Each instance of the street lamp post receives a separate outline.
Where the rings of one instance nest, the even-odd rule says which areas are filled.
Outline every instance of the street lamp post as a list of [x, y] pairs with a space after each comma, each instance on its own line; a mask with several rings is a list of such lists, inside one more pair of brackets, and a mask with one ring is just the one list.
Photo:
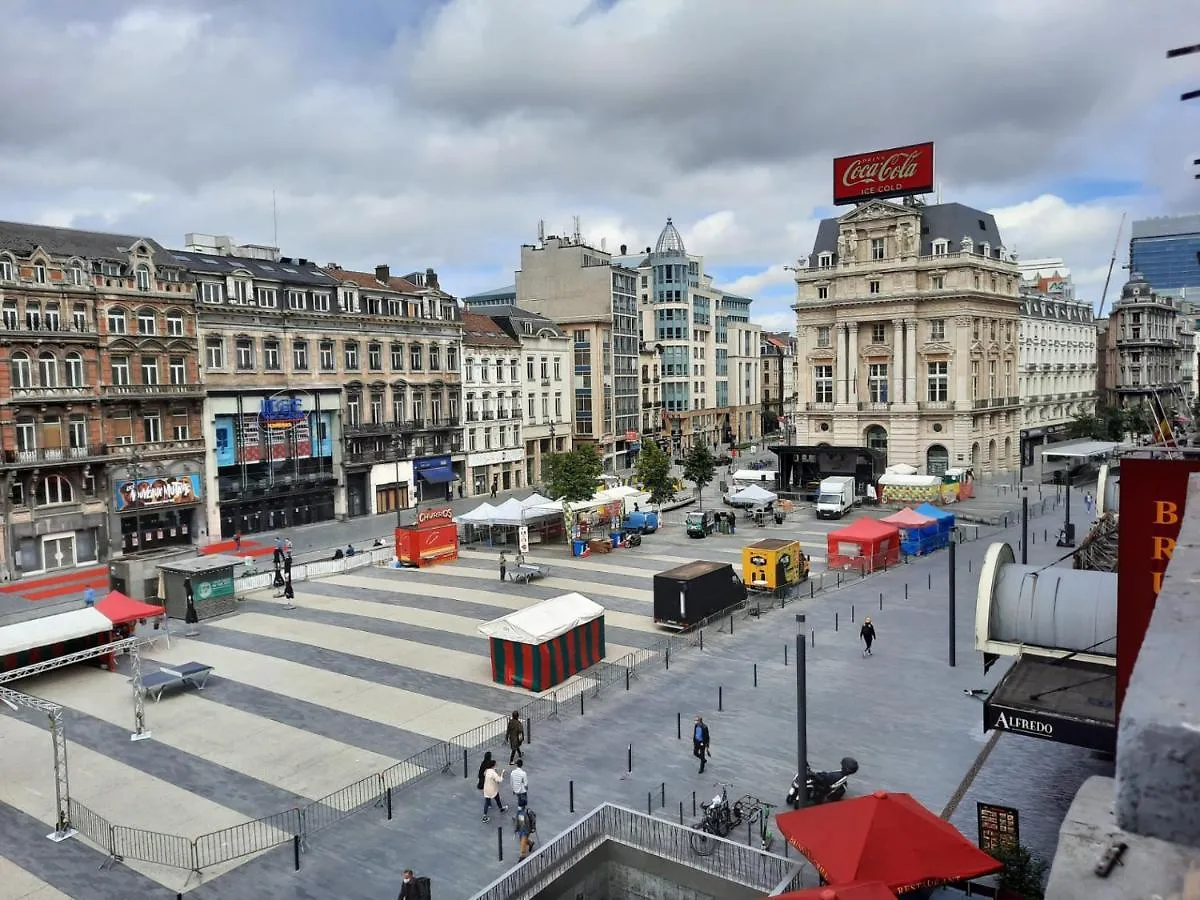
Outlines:
[[395, 493], [396, 515], [396, 526], [400, 527], [402, 524], [401, 514], [402, 510], [402, 506], [399, 501], [401, 496], [401, 483], [400, 464], [402, 444], [402, 437], [398, 432], [393, 438], [392, 443], [395, 456], [395, 474], [396, 488]]
[[1023, 485], [1022, 490], [1022, 509], [1021, 556], [1021, 564], [1026, 565], [1028, 561], [1028, 542], [1029, 538], [1028, 523], [1029, 514], [1028, 497], [1028, 485]]
[[1071, 474], [1069, 465], [1065, 471], [1064, 514], [1064, 519], [1063, 532], [1057, 544], [1060, 547], [1075, 547], [1074, 532], [1074, 527], [1071, 522], [1070, 513], [1070, 492]]
[[807, 708], [806, 685], [806, 638], [805, 627], [806, 615], [797, 613], [796, 618], [798, 627], [795, 642], [797, 729], [798, 779], [797, 802], [800, 807], [807, 806]]

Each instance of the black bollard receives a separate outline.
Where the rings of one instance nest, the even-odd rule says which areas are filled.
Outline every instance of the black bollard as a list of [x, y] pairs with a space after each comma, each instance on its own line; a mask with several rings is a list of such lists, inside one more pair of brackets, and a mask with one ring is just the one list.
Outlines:
[[526, 717], [525, 738], [525, 744], [532, 744], [532, 719], [528, 716]]
[[753, 666], [753, 686], [756, 687], [758, 686], [757, 670], [757, 662]]
[[627, 750], [627, 757], [628, 773], [632, 774], [632, 746], [630, 743]]
[[301, 839], [299, 835], [293, 835], [293, 847], [294, 865], [295, 871], [300, 871], [301, 865], [300, 859], [301, 857]]
[[723, 686], [719, 686], [718, 691], [718, 710], [723, 712]]
[[1044, 541], [1048, 540], [1047, 534], [1048, 534], [1047, 530], [1044, 529], [1043, 537]]
[[852, 604], [851, 611], [851, 622], [854, 623], [855, 621], [855, 606], [856, 605]]
[[693, 818], [697, 814], [696, 809], [697, 809], [696, 798], [696, 793], [697, 792], [693, 791], [692, 800], [693, 813], [692, 814]]
[[931, 582], [931, 573], [930, 573], [928, 574], [927, 575], [927, 590], [931, 590], [932, 587]]
[[569, 812], [574, 813], [575, 809], [574, 788], [572, 779], [569, 783]]
[[835, 610], [835, 632], [839, 631], [839, 614]]
[[684, 814], [683, 801], [679, 801], [679, 821], [681, 825], [684, 823]]
[[734, 616], [731, 612], [729, 621], [730, 627], [730, 634], [732, 635], [734, 631]]
[[665, 649], [665, 668], [669, 671], [670, 655], [670, 647], [668, 644]]
[[702, 628], [699, 632], [699, 648], [702, 652], [704, 644], [703, 633]]
[[464, 779], [469, 777], [468, 751], [464, 747], [463, 752], [463, 775]]
[[[908, 598], [908, 585], [909, 584], [905, 583], [904, 588], [904, 597], [906, 601]], [[882, 594], [881, 596], [881, 603], [882, 601]]]
[[784, 659], [784, 666], [786, 667], [788, 664], [788, 646], [785, 642]]
[[583, 716], [584, 714], [584, 694], [582, 690], [579, 695], [580, 705], [580, 715]]
[[628, 666], [625, 669], [625, 685], [627, 692], [630, 688], [630, 670]]
[[652, 816], [653, 812], [652, 801], [652, 792], [647, 792], [647, 814]]
[[815, 629], [810, 630], [811, 644], [815, 649]]
[[841, 583], [841, 573], [839, 570], [836, 574], [836, 579], [837, 587], [839, 587], [840, 589]]
[[815, 595], [815, 584], [810, 578], [809, 582], [810, 586], [810, 599], [813, 599]]
[[390, 786], [386, 790], [386, 801], [387, 819], [390, 821], [393, 817], [393, 813], [392, 790]]
[[677, 712], [677, 739], [681, 739], [681, 713]]
[[503, 826], [497, 826], [498, 848], [498, 860], [503, 862]]
[[747, 818], [747, 845], [751, 847], [753, 840], [753, 836], [752, 825], [751, 821]]
[[667, 808], [667, 783], [664, 781], [662, 784], [662, 808], [665, 809]]
[[879, 600], [879, 610], [882, 611], [883, 609], [883, 595], [884, 594], [880, 593]]
[[972, 560], [968, 559], [968, 571], [971, 572], [972, 570]]

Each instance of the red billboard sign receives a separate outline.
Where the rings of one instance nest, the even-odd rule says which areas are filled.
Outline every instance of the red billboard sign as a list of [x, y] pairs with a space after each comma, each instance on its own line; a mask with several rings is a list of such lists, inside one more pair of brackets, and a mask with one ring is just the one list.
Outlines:
[[1171, 460], [1127, 457], [1121, 460], [1120, 508], [1121, 524], [1118, 547], [1117, 674], [1116, 704], [1118, 713], [1179, 533], [1184, 512], [1189, 474], [1200, 471], [1200, 459]]
[[833, 200], [835, 205], [854, 203], [874, 198], [884, 198], [932, 192], [934, 185], [934, 142], [918, 144], [836, 158], [833, 164], [834, 183]]

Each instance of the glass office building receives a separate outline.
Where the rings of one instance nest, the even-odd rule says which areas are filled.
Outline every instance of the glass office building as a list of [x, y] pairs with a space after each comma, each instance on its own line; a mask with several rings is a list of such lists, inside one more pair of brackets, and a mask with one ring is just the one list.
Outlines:
[[1130, 267], [1133, 272], [1140, 272], [1154, 291], [1176, 295], [1200, 295], [1200, 213], [1186, 216], [1162, 217], [1136, 221], [1132, 225], [1130, 245]]

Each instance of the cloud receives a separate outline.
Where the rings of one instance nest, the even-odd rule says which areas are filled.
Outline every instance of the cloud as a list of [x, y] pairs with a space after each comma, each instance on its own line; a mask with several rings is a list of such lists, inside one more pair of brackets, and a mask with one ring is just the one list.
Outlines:
[[[939, 0], [908, 6], [876, 5], [868, 28], [840, 2], [633, 0], [429, 0], [400, 4], [370, 0], [335, 6], [315, 0], [91, 0], [12, 0], [0, 36], [0, 193], [4, 217], [145, 233], [177, 247], [187, 231], [226, 233], [243, 242], [270, 242], [276, 224], [284, 253], [365, 268], [386, 261], [399, 271], [438, 267], [444, 285], [461, 294], [512, 282], [521, 243], [536, 240], [539, 220], [552, 232], [569, 232], [576, 214], [586, 239], [637, 250], [653, 242], [668, 215], [714, 274], [735, 273], [728, 286], [757, 298], [757, 317], [786, 317], [792, 288], [781, 267], [810, 250], [819, 217], [829, 214], [831, 156], [930, 138], [937, 140], [942, 197], [997, 210], [1007, 241], [1026, 255], [1062, 255], [1098, 294], [1093, 273], [1106, 268], [1121, 209], [1139, 214], [1200, 207], [1188, 163], [1195, 153], [1195, 115], [1174, 99], [1200, 76], [1191, 64], [1164, 62], [1163, 53], [1193, 23], [1191, 2], [1158, 0], [1153, 17], [1122, 0], [1093, 0], [1085, 17], [1074, 0], [1017, 0], [982, 6]], [[1131, 197], [1063, 199], [1065, 179], [1141, 185]]]

